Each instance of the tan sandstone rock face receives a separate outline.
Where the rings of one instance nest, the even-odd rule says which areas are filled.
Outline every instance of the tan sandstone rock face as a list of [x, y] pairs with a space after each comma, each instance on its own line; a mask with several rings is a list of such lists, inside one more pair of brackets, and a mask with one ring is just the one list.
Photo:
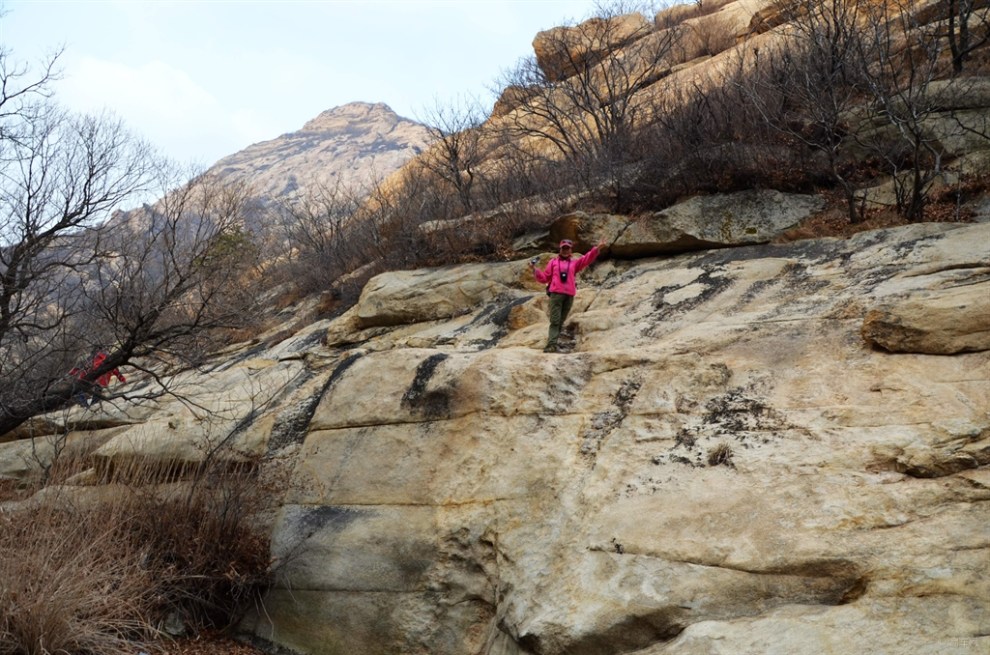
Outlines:
[[[260, 639], [300, 653], [411, 653], [508, 655], [773, 653], [799, 655], [880, 653], [978, 655], [990, 645], [990, 503], [990, 349], [947, 355], [887, 352], [870, 346], [860, 334], [865, 316], [913, 298], [924, 305], [984, 277], [990, 226], [929, 224], [861, 234], [853, 238], [743, 247], [627, 262], [605, 258], [584, 274], [571, 320], [573, 351], [552, 356], [539, 351], [547, 327], [540, 311], [543, 291], [518, 275], [525, 262], [491, 266], [492, 278], [506, 289], [446, 320], [428, 312], [406, 316], [407, 324], [361, 328], [352, 316], [329, 328], [352, 343], [320, 354], [328, 366], [316, 382], [324, 390], [303, 438], [295, 474], [275, 535], [275, 555], [285, 559], [282, 581], [243, 627]], [[449, 282], [458, 268], [417, 273], [458, 298]], [[931, 341], [964, 338], [961, 324], [954, 333], [932, 330]]]
[[558, 27], [538, 33], [532, 44], [539, 65], [549, 81], [560, 81], [578, 72], [577, 66], [586, 65], [594, 60], [595, 56], [609, 50], [619, 48], [633, 40], [644, 37], [652, 31], [654, 26], [640, 13], [631, 13], [607, 20], [600, 18], [593, 18], [573, 27]]
[[617, 236], [610, 247], [617, 256], [639, 256], [723, 246], [734, 246], [769, 242], [823, 207], [821, 198], [805, 195], [784, 193], [773, 190], [753, 190], [735, 193], [696, 197], [659, 212], [648, 219], [635, 222]]
[[965, 285], [931, 293], [919, 298], [907, 298], [870, 311], [864, 319], [862, 334], [867, 342], [892, 352], [910, 352], [936, 354], [952, 354], [971, 351], [982, 351], [990, 349], [990, 268], [985, 268], [980, 276], [983, 281], [973, 281]]
[[[102, 473], [140, 457], [174, 467], [197, 464], [220, 441], [232, 445], [225, 457], [292, 456], [295, 468], [273, 535], [273, 553], [282, 565], [262, 610], [247, 617], [240, 628], [258, 642], [300, 654], [572, 655], [626, 652], [641, 655], [782, 654], [984, 655], [990, 637], [990, 357], [979, 301], [986, 284], [990, 224], [921, 224], [836, 239], [745, 246], [628, 260], [605, 257], [581, 275], [579, 294], [568, 323], [569, 353], [544, 354], [546, 296], [521, 261], [406, 272], [370, 285], [362, 304], [333, 322], [313, 326], [274, 346], [243, 345], [209, 367], [170, 382], [195, 405], [161, 399], [156, 407], [49, 415], [34, 426], [58, 425], [70, 448], [97, 449], [97, 466], [75, 484], [98, 485]], [[0, 445], [0, 476], [17, 479], [51, 458], [52, 442], [43, 435]], [[896, 353], [863, 339], [879, 314], [913, 340], [905, 325], [921, 326], [924, 338]], [[600, 224], [576, 214], [568, 224], [586, 244], [592, 231], [621, 226], [619, 216]]]

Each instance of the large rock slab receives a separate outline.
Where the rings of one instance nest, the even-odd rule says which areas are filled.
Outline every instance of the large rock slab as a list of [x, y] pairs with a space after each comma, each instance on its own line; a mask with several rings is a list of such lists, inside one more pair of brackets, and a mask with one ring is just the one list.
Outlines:
[[356, 307], [356, 320], [359, 327], [389, 326], [450, 318], [466, 312], [482, 303], [504, 296], [518, 296], [532, 275], [524, 262], [469, 265], [383, 273], [373, 278], [366, 284]]
[[891, 301], [882, 308], [870, 310], [864, 320], [861, 334], [868, 343], [891, 352], [907, 352], [945, 355], [966, 352], [990, 350], [990, 268], [984, 268], [982, 276], [984, 281], [946, 290]]
[[293, 396], [293, 391], [306, 380], [304, 363], [297, 361], [279, 361], [266, 358], [253, 358], [243, 362], [211, 371], [190, 371], [177, 376], [169, 382], [171, 394], [158, 400], [157, 412], [147, 420], [117, 431], [114, 436], [93, 453], [94, 463], [104, 474], [138, 460], [165, 470], [200, 464], [211, 459], [242, 461], [257, 459], [267, 452], [270, 438], [281, 416], [273, 409]]
[[[216, 446], [228, 445], [230, 457], [297, 454], [272, 537], [279, 575], [261, 610], [246, 617], [241, 629], [272, 651], [317, 655], [343, 652], [514, 655], [680, 654], [766, 652], [851, 655], [878, 649], [893, 655], [981, 653], [990, 640], [990, 350], [955, 351], [959, 326], [928, 318], [925, 352], [892, 352], [874, 347], [861, 333], [870, 312], [911, 305], [964, 317], [958, 294], [985, 288], [990, 224], [920, 224], [835, 239], [724, 248], [630, 261], [607, 257], [586, 272], [568, 325], [573, 351], [546, 355], [538, 347], [546, 332], [545, 298], [522, 262], [415, 272], [414, 278], [454, 296], [452, 318], [359, 328], [354, 314], [321, 326], [362, 341], [336, 347], [319, 344], [319, 327], [273, 345], [232, 350], [228, 359], [168, 381], [187, 404], [163, 400], [144, 422], [70, 437], [107, 469], [132, 460], [195, 466]], [[30, 442], [0, 445], [0, 476], [24, 478]], [[455, 281], [488, 271], [501, 286], [466, 300]], [[585, 225], [586, 216], [575, 216], [580, 233], [601, 232], [616, 221]]]
[[[285, 557], [284, 580], [245, 626], [261, 641], [308, 654], [346, 652], [514, 655], [631, 652], [649, 654], [774, 652], [855, 654], [878, 648], [895, 655], [924, 652], [972, 655], [988, 646], [990, 525], [990, 351], [960, 352], [949, 357], [873, 349], [859, 331], [871, 309], [948, 294], [983, 276], [990, 226], [928, 224], [825, 240], [713, 250], [634, 262], [606, 260], [589, 271], [572, 314], [573, 353], [548, 355], [534, 348], [547, 323], [515, 322], [483, 344], [449, 338], [488, 310], [483, 305], [453, 319], [366, 332], [361, 348], [343, 352], [311, 422], [276, 533], [276, 555]], [[953, 335], [936, 331], [932, 342], [952, 342]], [[857, 638], [833, 639], [847, 627]]]
[[769, 242], [821, 209], [825, 202], [819, 197], [800, 194], [790, 194], [772, 190], [753, 190], [729, 194], [696, 197], [630, 224], [613, 238], [609, 253], [619, 257], [640, 257], [694, 250]]

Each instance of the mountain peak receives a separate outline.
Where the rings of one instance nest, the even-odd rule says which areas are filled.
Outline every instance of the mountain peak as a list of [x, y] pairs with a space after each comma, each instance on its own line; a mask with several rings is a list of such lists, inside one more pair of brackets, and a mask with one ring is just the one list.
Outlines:
[[303, 125], [302, 132], [313, 132], [338, 131], [342, 126], [360, 123], [380, 123], [393, 125], [405, 119], [396, 114], [386, 103], [371, 103], [358, 101], [349, 103], [325, 111]]
[[424, 149], [431, 139], [426, 126], [400, 116], [384, 103], [353, 102], [324, 111], [309, 121], [298, 131], [284, 134], [275, 139], [254, 144], [217, 162], [210, 170], [229, 180], [242, 180], [250, 183], [260, 198], [275, 199], [303, 196], [312, 189], [340, 184], [350, 188], [366, 188], [376, 175], [385, 176], [396, 170]]

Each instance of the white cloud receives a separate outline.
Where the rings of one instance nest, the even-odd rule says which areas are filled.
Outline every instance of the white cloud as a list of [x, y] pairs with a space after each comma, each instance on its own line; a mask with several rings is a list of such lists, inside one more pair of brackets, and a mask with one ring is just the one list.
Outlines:
[[136, 66], [88, 57], [72, 63], [69, 69], [73, 72], [60, 84], [59, 97], [64, 103], [80, 111], [95, 112], [110, 108], [133, 131], [180, 160], [209, 164], [224, 155], [236, 151], [246, 143], [263, 139], [268, 131], [259, 119], [252, 112], [224, 106], [214, 95], [198, 84], [186, 73], [159, 60], [153, 60]]
[[479, 0], [457, 3], [446, 0], [230, 0], [203, 2], [156, 2], [52, 0], [0, 0], [13, 8], [0, 23], [0, 39], [19, 59], [38, 60], [48, 50], [66, 45], [59, 65], [66, 78], [56, 86], [58, 102], [75, 111], [92, 112], [108, 109], [125, 121], [131, 130], [181, 162], [209, 165], [252, 144], [295, 130], [324, 110], [352, 101], [386, 102], [402, 115], [413, 118], [435, 103], [470, 95], [491, 103], [488, 91], [499, 72], [531, 52], [531, 41], [538, 30], [558, 24], [560, 19], [585, 13], [594, 0]]

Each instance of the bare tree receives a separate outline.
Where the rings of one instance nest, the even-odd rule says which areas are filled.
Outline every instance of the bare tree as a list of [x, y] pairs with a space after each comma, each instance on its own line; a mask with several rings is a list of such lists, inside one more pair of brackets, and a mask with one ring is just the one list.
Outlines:
[[526, 88], [528, 100], [506, 115], [502, 122], [516, 139], [529, 141], [533, 152], [547, 146], [571, 166], [585, 186], [590, 189], [603, 183], [611, 192], [613, 205], [618, 209], [624, 202], [622, 195], [627, 175], [626, 166], [639, 157], [635, 136], [640, 119], [649, 113], [646, 103], [637, 93], [668, 73], [678, 39], [678, 28], [656, 30], [650, 21], [616, 13], [607, 13], [577, 26], [558, 28], [540, 34], [546, 49], [554, 54], [552, 60], [539, 61], [534, 57], [524, 59], [500, 81], [501, 88]]
[[[168, 167], [153, 151], [110, 116], [74, 117], [63, 112], [50, 100], [51, 65], [32, 81], [24, 68], [11, 67], [6, 53], [0, 53], [0, 136], [0, 389], [0, 435], [36, 415], [60, 408], [104, 373], [123, 365], [163, 358], [201, 345], [215, 328], [231, 325], [241, 316], [234, 308], [240, 300], [237, 284], [248, 238], [237, 221], [244, 193], [204, 177], [177, 187], [154, 208], [145, 207], [144, 222], [136, 223], [133, 215], [110, 217], [123, 202], [137, 199], [163, 180]], [[105, 364], [79, 378], [65, 375], [95, 340], [111, 350]]]
[[485, 114], [477, 99], [461, 99], [452, 104], [443, 106], [438, 100], [420, 121], [427, 127], [433, 142], [418, 160], [421, 165], [451, 187], [457, 195], [463, 213], [470, 213], [476, 208], [475, 189], [480, 173], [479, 166], [484, 160], [488, 150], [484, 128]]
[[990, 42], [990, 7], [985, 0], [945, 0], [944, 9], [946, 15], [947, 27], [946, 32], [951, 52], [953, 71], [956, 76], [962, 73], [965, 63], [974, 51]]
[[946, 108], [946, 96], [958, 92], [953, 86], [935, 83], [942, 75], [943, 42], [936, 30], [921, 24], [911, 5], [905, 0], [886, 0], [867, 5], [862, 54], [868, 95], [869, 120], [881, 128], [855, 137], [883, 161], [893, 179], [898, 211], [909, 220], [921, 220], [931, 185], [942, 173], [946, 152], [942, 137], [932, 129], [932, 123]]
[[109, 117], [69, 117], [50, 101], [55, 58], [50, 60], [39, 75], [32, 77], [27, 67], [12, 61], [6, 50], [0, 53], [0, 257], [0, 416], [11, 403], [45, 394], [52, 380], [60, 377], [80, 350], [78, 336], [70, 327], [82, 311], [82, 299], [78, 292], [78, 275], [96, 259], [102, 246], [92, 230], [121, 201], [147, 188], [155, 166], [147, 146], [127, 133], [118, 122]]
[[[27, 65], [12, 58], [9, 50], [0, 43], [0, 159], [7, 160], [6, 146], [17, 143], [20, 134], [30, 123], [30, 118], [44, 106], [43, 101], [51, 97], [51, 83], [59, 78], [56, 69], [61, 52], [56, 52], [45, 61], [41, 72], [34, 75]], [[0, 9], [0, 18], [4, 15]]]
[[338, 278], [361, 265], [360, 256], [354, 244], [348, 241], [348, 225], [360, 205], [360, 196], [338, 183], [332, 186], [319, 185], [304, 197], [282, 203], [276, 209], [281, 240], [287, 251], [287, 267], [297, 288], [305, 293], [329, 289]]
[[107, 228], [103, 238], [109, 252], [97, 261], [89, 278], [83, 281], [87, 315], [96, 334], [105, 342], [115, 344], [108, 367], [150, 359], [164, 364], [195, 364], [217, 344], [218, 331], [245, 324], [244, 312], [249, 305], [248, 288], [252, 262], [257, 256], [250, 234], [244, 232], [242, 218], [247, 196], [245, 187], [222, 182], [215, 177], [203, 175], [173, 190], [155, 205], [143, 209], [141, 215]]
[[847, 170], [845, 153], [849, 145], [848, 140], [850, 111], [862, 103], [867, 91], [865, 68], [875, 58], [871, 51], [872, 43], [864, 40], [859, 22], [860, 2], [856, 0], [793, 0], [785, 9], [795, 30], [783, 44], [744, 54], [740, 61], [741, 69], [734, 82], [768, 125], [796, 144], [823, 155], [831, 178], [841, 188], [845, 198], [850, 222], [857, 222], [860, 218], [856, 200], [856, 187]]

